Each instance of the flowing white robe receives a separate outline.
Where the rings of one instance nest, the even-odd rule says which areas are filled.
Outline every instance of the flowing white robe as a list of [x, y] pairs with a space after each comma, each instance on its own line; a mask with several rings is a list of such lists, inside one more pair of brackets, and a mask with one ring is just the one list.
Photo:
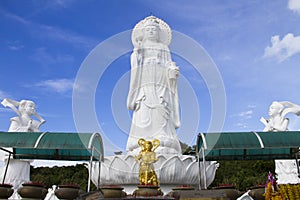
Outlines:
[[176, 133], [176, 128], [180, 127], [179, 111], [177, 87], [177, 77], [174, 78], [170, 72], [175, 69], [172, 61], [168, 47], [160, 43], [154, 44], [156, 45], [144, 47], [139, 50], [134, 50], [131, 56], [131, 72], [130, 87], [127, 102], [128, 109], [133, 110], [133, 116], [131, 128], [126, 148], [127, 152], [131, 152], [138, 153], [139, 150], [138, 141], [141, 137], [147, 140], [159, 139], [161, 143], [160, 147], [157, 149], [157, 153], [181, 154], [181, 148]]

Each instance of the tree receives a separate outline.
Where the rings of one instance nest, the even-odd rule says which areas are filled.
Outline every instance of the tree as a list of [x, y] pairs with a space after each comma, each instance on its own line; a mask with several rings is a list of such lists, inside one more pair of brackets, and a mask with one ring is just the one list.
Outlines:
[[214, 187], [223, 184], [231, 184], [241, 191], [244, 191], [248, 189], [252, 186], [263, 184], [265, 184], [267, 176], [270, 171], [274, 174], [275, 168], [274, 161], [270, 160], [269, 161], [257, 160], [252, 161], [220, 161], [220, 166], [216, 173], [215, 179], [210, 187]]
[[[53, 185], [74, 184], [78, 185], [82, 189], [86, 191], [87, 189], [88, 174], [88, 170], [86, 166], [86, 164], [78, 164], [75, 166], [68, 166], [58, 167], [56, 166], [52, 168], [46, 167], [42, 167], [34, 168], [31, 166], [30, 180], [34, 182], [39, 182], [44, 183], [46, 187], [50, 188]], [[95, 189], [96, 188], [92, 183], [91, 187], [91, 189]]]

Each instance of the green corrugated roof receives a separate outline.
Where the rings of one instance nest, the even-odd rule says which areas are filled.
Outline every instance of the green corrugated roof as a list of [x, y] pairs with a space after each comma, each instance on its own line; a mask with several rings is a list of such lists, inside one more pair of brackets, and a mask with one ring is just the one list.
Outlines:
[[103, 147], [102, 139], [99, 133], [63, 133], [43, 132], [45, 133], [37, 132], [0, 132], [0, 147], [8, 147], [13, 148], [14, 158], [25, 159], [36, 159], [59, 160], [90, 160], [93, 151], [93, 159], [96, 160], [103, 159], [104, 152]]
[[[206, 160], [240, 160], [263, 159], [277, 159], [294, 158], [295, 154], [298, 150], [300, 145], [300, 131], [289, 131], [287, 132], [235, 132], [213, 133], [207, 133], [198, 135], [197, 145], [198, 151], [204, 150]], [[202, 156], [202, 151], [199, 155]]]
[[[33, 147], [36, 141], [39, 137], [42, 134], [38, 132], [27, 133], [13, 132], [0, 132], [0, 147], [23, 147], [21, 148], [29, 147]], [[29, 136], [31, 137], [28, 137]]]

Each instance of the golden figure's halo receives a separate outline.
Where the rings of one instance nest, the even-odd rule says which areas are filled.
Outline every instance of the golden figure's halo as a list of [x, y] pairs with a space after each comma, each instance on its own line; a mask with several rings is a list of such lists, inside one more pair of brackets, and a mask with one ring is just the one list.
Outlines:
[[132, 32], [132, 36], [131, 37], [134, 47], [138, 47], [139, 46], [139, 42], [142, 41], [143, 37], [143, 29], [149, 24], [154, 21], [158, 24], [159, 28], [159, 41], [164, 44], [168, 46], [169, 46], [172, 38], [172, 33], [170, 28], [168, 24], [167, 24], [162, 20], [154, 16], [149, 16], [137, 23]]

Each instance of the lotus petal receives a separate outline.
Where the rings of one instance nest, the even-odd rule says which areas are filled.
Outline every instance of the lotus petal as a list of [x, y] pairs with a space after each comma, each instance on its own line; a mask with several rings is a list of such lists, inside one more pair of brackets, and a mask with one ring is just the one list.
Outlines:
[[183, 163], [178, 156], [173, 156], [164, 162], [160, 168], [160, 175], [159, 180], [160, 178], [161, 183], [180, 183], [184, 178], [186, 171], [185, 171]]
[[131, 173], [127, 173], [131, 171], [130, 167], [124, 160], [117, 156], [115, 156], [110, 165], [109, 170], [109, 174], [110, 178], [114, 180], [115, 182], [120, 183], [127, 182], [132, 178], [128, 176]]
[[190, 163], [188, 167], [186, 168], [186, 172], [185, 179], [183, 184], [197, 184], [199, 183], [199, 179], [198, 175], [199, 171], [199, 167], [198, 162], [193, 161], [195, 162]]
[[184, 165], [184, 168], [187, 169], [190, 164], [195, 160], [193, 157], [189, 156], [182, 156], [182, 158], [181, 159]]

